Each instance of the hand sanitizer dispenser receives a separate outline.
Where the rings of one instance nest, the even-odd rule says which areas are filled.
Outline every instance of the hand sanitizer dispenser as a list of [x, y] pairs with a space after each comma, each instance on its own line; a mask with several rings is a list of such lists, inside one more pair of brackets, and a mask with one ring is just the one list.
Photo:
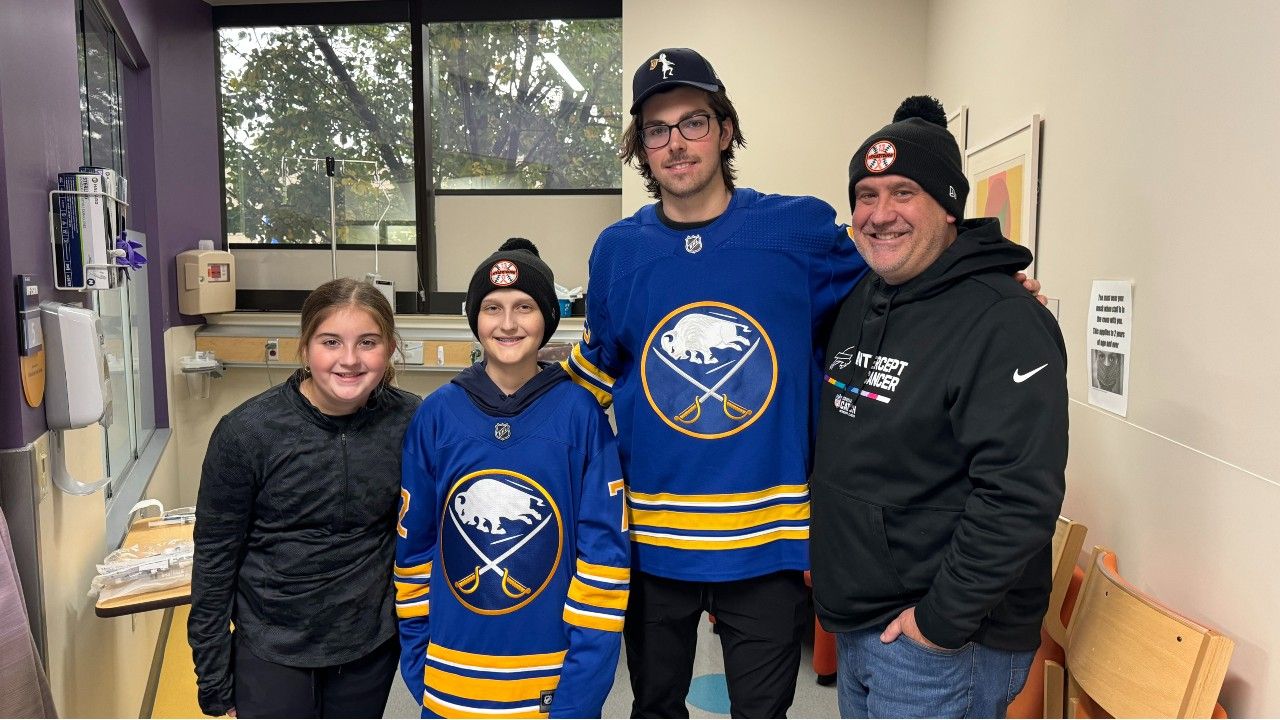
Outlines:
[[235, 269], [234, 258], [230, 252], [215, 250], [212, 240], [199, 240], [199, 249], [182, 252], [176, 255], [178, 292], [178, 305], [180, 313], [190, 315], [230, 312], [235, 310]]
[[84, 427], [109, 416], [111, 405], [110, 379], [104, 356], [104, 340], [97, 312], [58, 302], [44, 302], [40, 307], [47, 354], [46, 418], [50, 429], [68, 429]]

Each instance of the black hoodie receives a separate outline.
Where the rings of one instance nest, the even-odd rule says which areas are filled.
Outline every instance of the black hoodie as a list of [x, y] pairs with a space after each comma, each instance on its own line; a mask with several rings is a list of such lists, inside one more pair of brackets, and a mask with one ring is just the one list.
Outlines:
[[827, 630], [844, 631], [883, 626], [913, 604], [920, 631], [932, 642], [952, 649], [971, 641], [1006, 650], [1036, 649], [1050, 589], [1050, 542], [1063, 497], [1067, 442], [1066, 350], [1053, 316], [1010, 276], [1028, 264], [1031, 253], [1001, 237], [997, 220], [979, 219], [961, 223], [956, 241], [920, 275], [896, 287], [871, 273], [842, 303], [827, 351], [812, 491], [811, 555], [816, 609]]
[[537, 399], [558, 383], [569, 379], [562, 366], [557, 363], [538, 363], [539, 371], [512, 394], [507, 396], [486, 373], [486, 361], [479, 361], [459, 373], [450, 381], [465, 390], [473, 403], [486, 414], [497, 417], [513, 417], [521, 413]]

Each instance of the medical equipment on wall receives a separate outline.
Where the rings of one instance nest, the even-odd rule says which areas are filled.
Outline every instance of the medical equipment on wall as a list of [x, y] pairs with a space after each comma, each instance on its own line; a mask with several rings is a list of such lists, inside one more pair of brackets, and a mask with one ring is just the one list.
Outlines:
[[[108, 554], [102, 563], [97, 565], [97, 575], [91, 580], [90, 595], [99, 595], [98, 602], [105, 602], [118, 598], [179, 587], [190, 583], [194, 548], [193, 540], [184, 538], [168, 539], [137, 543], [120, 548]], [[150, 519], [141, 518], [131, 523], [132, 528], [142, 524], [148, 527], [191, 524], [195, 522], [195, 507], [176, 508], [166, 512], [158, 500], [148, 499], [139, 502], [131, 509], [130, 517], [148, 507], [156, 507], [159, 515]]]
[[213, 241], [201, 239], [198, 249], [185, 251], [176, 255], [178, 287], [178, 305], [180, 313], [188, 315], [210, 314], [234, 311], [236, 298], [235, 263], [232, 253], [214, 249]]
[[332, 156], [314, 157], [293, 156], [281, 159], [281, 184], [284, 189], [284, 202], [288, 203], [288, 188], [300, 181], [300, 173], [291, 174], [286, 171], [288, 161], [303, 163], [323, 163], [328, 184], [330, 221], [331, 278], [338, 279], [337, 254], [338, 246], [336, 233], [337, 215], [336, 192], [337, 173], [341, 166], [351, 164], [372, 166], [372, 187], [380, 193], [385, 201], [380, 215], [373, 225], [375, 235], [373, 271], [365, 274], [365, 279], [376, 287], [388, 300], [394, 311], [395, 305], [394, 281], [382, 277], [380, 273], [379, 256], [382, 224], [394, 203], [390, 192], [391, 182], [384, 178], [382, 164], [374, 161], [354, 159], [337, 159]]
[[210, 397], [211, 391], [211, 379], [220, 378], [225, 374], [225, 365], [217, 359], [213, 351], [196, 351], [195, 355], [180, 357], [179, 364], [181, 371], [186, 379], [190, 397], [198, 399], [206, 399]]
[[105, 357], [105, 341], [98, 313], [73, 305], [54, 302], [45, 302], [40, 305], [42, 325], [47, 356], [47, 384], [45, 402], [46, 420], [52, 432], [51, 457], [55, 484], [67, 493], [79, 495], [92, 493], [107, 483], [110, 478], [106, 477], [90, 483], [83, 483], [73, 478], [67, 469], [64, 430], [85, 427], [96, 422], [110, 423], [112, 398], [109, 372]]
[[77, 290], [103, 290], [117, 287], [127, 279], [129, 270], [140, 270], [148, 260], [141, 254], [142, 244], [131, 239], [125, 229], [125, 217], [128, 205], [128, 181], [113, 169], [94, 166], [81, 166], [77, 172], [60, 172], [56, 182], [57, 188], [49, 193], [50, 207], [49, 222], [54, 270], [54, 285], [56, 289]]

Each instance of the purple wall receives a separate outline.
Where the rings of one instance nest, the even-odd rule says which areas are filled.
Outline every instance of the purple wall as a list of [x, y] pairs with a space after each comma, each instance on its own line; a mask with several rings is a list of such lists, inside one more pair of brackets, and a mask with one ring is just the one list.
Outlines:
[[41, 288], [42, 299], [76, 300], [77, 293], [53, 293], [48, 222], [48, 193], [58, 172], [79, 166], [83, 161], [80, 121], [75, 9], [75, 0], [26, 0], [5, 3], [0, 11], [0, 126], [3, 130], [1, 173], [4, 177], [5, 226], [0, 228], [0, 255], [6, 256], [0, 301], [0, 364], [4, 369], [0, 383], [0, 448], [24, 447], [47, 429], [43, 408], [29, 408], [23, 400], [17, 366], [16, 308], [13, 286], [13, 274], [32, 274]]
[[[200, 0], [107, 0], [106, 9], [141, 67], [126, 69], [122, 84], [126, 105], [128, 168], [132, 204], [129, 226], [146, 233], [149, 245], [153, 359], [158, 426], [168, 425], [164, 393], [163, 330], [192, 320], [177, 313], [174, 260], [177, 253], [196, 246], [197, 239], [221, 237], [215, 63], [216, 46], [209, 6]], [[22, 447], [47, 431], [43, 408], [26, 408], [18, 377], [13, 274], [33, 274], [41, 286], [43, 299], [81, 300], [81, 293], [53, 293], [48, 231], [47, 194], [57, 173], [82, 163], [75, 0], [5, 0], [0, 12], [0, 283], [0, 344], [0, 448]]]

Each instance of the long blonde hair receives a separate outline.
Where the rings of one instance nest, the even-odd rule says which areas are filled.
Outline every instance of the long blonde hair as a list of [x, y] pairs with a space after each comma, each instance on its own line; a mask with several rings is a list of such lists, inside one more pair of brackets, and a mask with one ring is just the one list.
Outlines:
[[[390, 347], [387, 367], [381, 382], [385, 387], [395, 379], [395, 368], [390, 359], [402, 342], [394, 324], [394, 311], [384, 295], [376, 287], [365, 281], [348, 278], [339, 278], [322, 284], [310, 293], [304, 302], [301, 312], [301, 327], [298, 348], [298, 360], [303, 363], [305, 350], [320, 324], [338, 309], [353, 307], [365, 310], [372, 317], [379, 328], [379, 332]], [[310, 374], [304, 365], [304, 377]]]

